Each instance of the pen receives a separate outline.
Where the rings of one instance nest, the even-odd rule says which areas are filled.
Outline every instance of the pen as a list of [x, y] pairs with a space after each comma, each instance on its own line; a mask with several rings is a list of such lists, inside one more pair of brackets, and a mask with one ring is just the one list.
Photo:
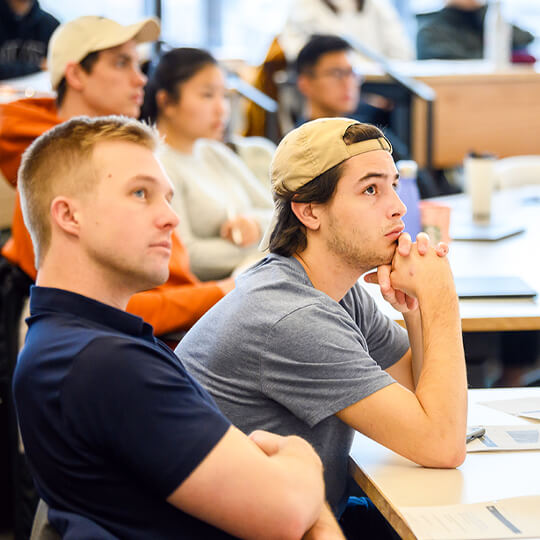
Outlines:
[[467, 433], [466, 438], [466, 443], [468, 443], [475, 439], [483, 437], [485, 434], [485, 428], [481, 427], [480, 427], [472, 429], [470, 432]]
[[[233, 226], [231, 231], [233, 243], [236, 245], [241, 245], [243, 240], [242, 232], [237, 226]], [[227, 208], [227, 219], [231, 221], [236, 217], [236, 213], [234, 208], [231, 204]]]

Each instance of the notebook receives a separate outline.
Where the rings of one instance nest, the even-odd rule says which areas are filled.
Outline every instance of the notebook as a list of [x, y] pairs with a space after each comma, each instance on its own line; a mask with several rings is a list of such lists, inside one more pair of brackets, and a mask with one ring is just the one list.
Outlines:
[[456, 288], [459, 298], [530, 298], [536, 296], [537, 292], [524, 281], [520, 278], [516, 276], [476, 276], [472, 277], [455, 277]]
[[452, 224], [450, 235], [453, 240], [464, 240], [495, 241], [523, 232], [525, 229], [523, 225], [514, 223], [492, 223], [470, 222]]

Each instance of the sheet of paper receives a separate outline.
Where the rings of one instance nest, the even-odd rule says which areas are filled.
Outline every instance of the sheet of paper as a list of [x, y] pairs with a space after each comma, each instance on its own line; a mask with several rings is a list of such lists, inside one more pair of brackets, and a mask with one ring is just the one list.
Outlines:
[[529, 425], [491, 426], [485, 426], [486, 432], [484, 436], [467, 443], [467, 452], [492, 451], [519, 450], [529, 450], [540, 449], [540, 425], [535, 424]]
[[500, 400], [484, 402], [479, 403], [480, 405], [484, 405], [509, 414], [540, 420], [540, 397], [530, 397], [528, 398], [522, 398], [506, 400]]
[[413, 532], [419, 540], [484, 540], [540, 537], [540, 495], [514, 498], [475, 504], [423, 507], [405, 507], [400, 510]]

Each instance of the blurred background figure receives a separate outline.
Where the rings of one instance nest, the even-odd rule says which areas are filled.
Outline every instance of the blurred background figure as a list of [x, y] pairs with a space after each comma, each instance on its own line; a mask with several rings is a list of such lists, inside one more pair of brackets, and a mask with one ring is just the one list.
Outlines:
[[[417, 50], [417, 59], [480, 59], [484, 57], [484, 20], [487, 9], [486, 0], [447, 0], [445, 7], [437, 11], [418, 15]], [[534, 40], [534, 36], [529, 32], [512, 25], [512, 37], [513, 61], [530, 61], [534, 62], [535, 58], [526, 51], [526, 47]]]
[[141, 117], [156, 124], [165, 141], [159, 156], [176, 189], [173, 205], [180, 218], [178, 231], [189, 252], [192, 271], [201, 279], [219, 279], [230, 275], [235, 268], [250, 258], [259, 257], [258, 244], [270, 220], [273, 206], [270, 194], [237, 155], [222, 142], [228, 114], [224, 73], [210, 54], [200, 49], [190, 48], [172, 49], [162, 56], [152, 73], [147, 87]]
[[33, 73], [46, 68], [46, 59], [49, 39], [59, 22], [56, 18], [41, 9], [37, 0], [0, 0], [0, 79], [8, 79]]
[[300, 51], [294, 65], [298, 90], [305, 99], [303, 113], [295, 124], [299, 125], [306, 121], [324, 117], [336, 117], [345, 116], [376, 125], [382, 129], [394, 147], [394, 156], [397, 160], [407, 157], [407, 151], [390, 128], [390, 113], [393, 107], [393, 102], [381, 95], [361, 93], [362, 76], [354, 68], [353, 49], [347, 41], [337, 35], [313, 35]]
[[388, 58], [406, 60], [414, 59], [414, 49], [398, 13], [391, 0], [292, 0], [288, 18], [284, 28], [279, 37], [279, 42], [288, 61], [293, 60], [312, 34], [333, 34], [344, 37], [352, 36], [371, 50]]
[[305, 99], [303, 116], [297, 124], [323, 117], [335, 117], [352, 115], [359, 105], [361, 76], [354, 70], [352, 56], [352, 49], [349, 43], [341, 37], [333, 35], [315, 35], [303, 46], [298, 55], [295, 64], [297, 87]]

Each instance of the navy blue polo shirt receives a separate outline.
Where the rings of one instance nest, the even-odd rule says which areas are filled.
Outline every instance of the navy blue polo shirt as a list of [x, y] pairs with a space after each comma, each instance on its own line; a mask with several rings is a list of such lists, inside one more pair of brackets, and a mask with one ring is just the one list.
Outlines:
[[[186, 371], [174, 353], [153, 336], [153, 328], [138, 317], [83, 296], [63, 290], [33, 286], [31, 290], [29, 328], [24, 347], [19, 356], [13, 383], [15, 402], [25, 449], [39, 494], [53, 508], [87, 518], [117, 537], [135, 539], [220, 538], [229, 536], [168, 504], [165, 499], [177, 488], [220, 440], [230, 425], [207, 393]], [[55, 523], [52, 511], [49, 517], [61, 533], [68, 525], [65, 519]]]

